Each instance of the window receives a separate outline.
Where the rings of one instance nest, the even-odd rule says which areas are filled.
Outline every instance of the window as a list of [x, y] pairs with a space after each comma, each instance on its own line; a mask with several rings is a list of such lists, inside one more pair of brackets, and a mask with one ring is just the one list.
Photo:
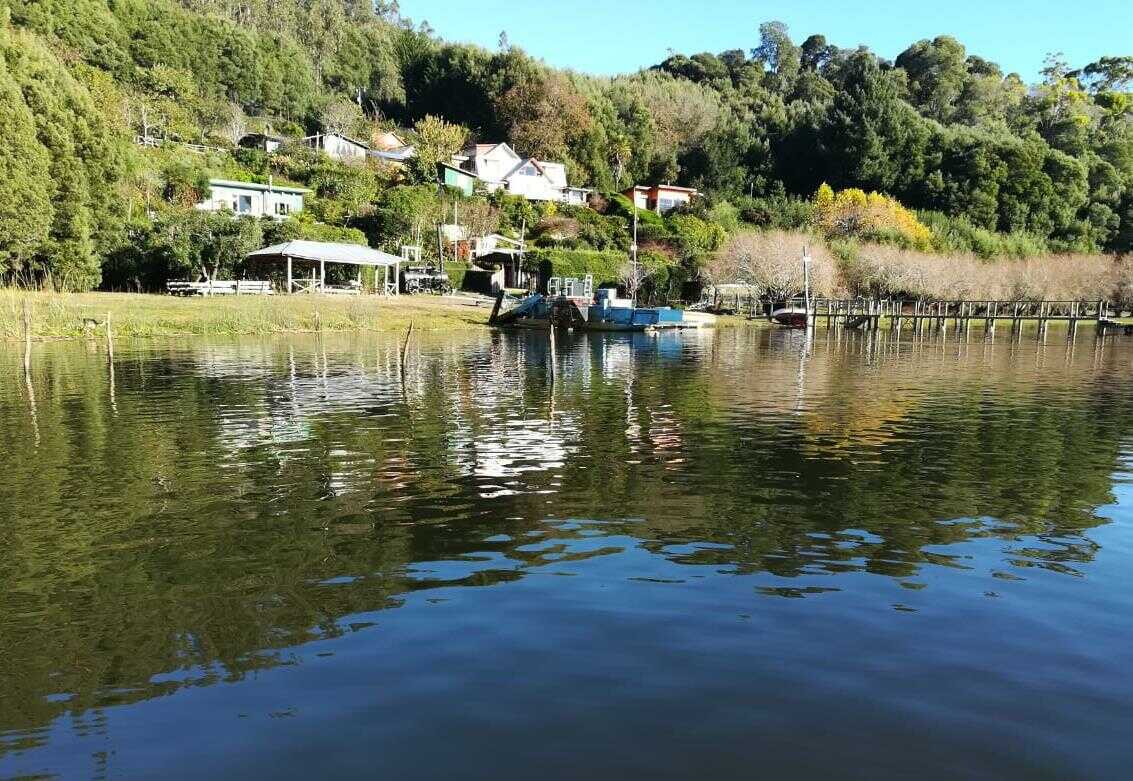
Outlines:
[[288, 216], [291, 212], [291, 208], [289, 203], [280, 201], [275, 202], [275, 214], [278, 216]]
[[658, 210], [663, 213], [671, 210], [675, 208], [679, 205], [677, 201], [669, 198], [660, 198], [658, 201]]
[[536, 168], [532, 165], [528, 165], [521, 168], [520, 174], [526, 176], [537, 176], [538, 172]]
[[236, 212], [242, 214], [249, 214], [252, 210], [252, 196], [248, 195], [239, 195], [236, 204]]

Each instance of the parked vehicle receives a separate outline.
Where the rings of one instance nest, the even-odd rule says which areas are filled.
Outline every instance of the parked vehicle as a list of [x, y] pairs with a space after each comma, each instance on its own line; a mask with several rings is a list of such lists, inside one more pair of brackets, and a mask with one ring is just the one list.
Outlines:
[[405, 293], [410, 294], [432, 293], [437, 294], [446, 294], [452, 291], [451, 281], [445, 271], [429, 266], [412, 266], [406, 268], [402, 273], [402, 286]]

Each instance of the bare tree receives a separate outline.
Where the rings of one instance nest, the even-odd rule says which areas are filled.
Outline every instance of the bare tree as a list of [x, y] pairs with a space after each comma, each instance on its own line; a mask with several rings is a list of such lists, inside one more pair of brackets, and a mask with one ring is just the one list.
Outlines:
[[775, 300], [787, 299], [802, 294], [804, 285], [804, 275], [802, 261], [804, 249], [811, 254], [810, 279], [812, 293], [829, 296], [834, 292], [836, 276], [833, 259], [823, 245], [808, 234], [781, 231], [740, 233], [734, 236], [717, 255], [725, 256], [718, 260], [722, 268], [731, 268], [737, 282], [746, 285], [758, 294], [765, 295]]
[[628, 261], [619, 268], [619, 278], [631, 299], [636, 301], [638, 292], [646, 281], [651, 277], [653, 272], [640, 262], [635, 263]]

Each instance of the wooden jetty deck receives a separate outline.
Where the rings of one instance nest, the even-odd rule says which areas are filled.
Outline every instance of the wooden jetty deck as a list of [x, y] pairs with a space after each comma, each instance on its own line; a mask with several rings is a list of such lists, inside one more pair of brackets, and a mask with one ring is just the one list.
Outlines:
[[[899, 332], [908, 326], [916, 335], [930, 331], [946, 334], [951, 327], [969, 333], [974, 322], [982, 327], [986, 335], [994, 335], [997, 324], [1010, 323], [1012, 334], [1020, 334], [1025, 324], [1037, 325], [1039, 332], [1044, 335], [1052, 322], [1067, 323], [1069, 335], [1073, 337], [1080, 323], [1094, 324], [1099, 334], [1118, 329], [1133, 334], [1133, 327], [1118, 321], [1117, 314], [1108, 301], [1009, 301], [983, 300], [932, 301], [864, 298], [846, 299], [813, 298], [809, 302], [799, 297], [786, 303], [790, 306], [807, 309], [809, 326], [824, 325], [829, 328], [877, 330], [884, 324], [891, 330]], [[749, 303], [749, 317], [755, 320], [764, 316], [762, 312], [756, 312], [757, 302], [752, 299]]]

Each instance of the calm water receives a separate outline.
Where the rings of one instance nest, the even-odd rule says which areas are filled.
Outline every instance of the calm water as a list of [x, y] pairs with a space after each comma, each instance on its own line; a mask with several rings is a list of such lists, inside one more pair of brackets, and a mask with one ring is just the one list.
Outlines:
[[1133, 339], [1023, 342], [829, 340], [821, 330], [808, 351], [800, 334], [743, 329], [681, 336], [564, 337], [552, 385], [544, 336], [485, 334], [417, 338], [402, 368], [397, 339], [369, 336], [119, 345], [113, 380], [97, 345], [37, 346], [31, 399], [11, 348], [0, 360], [0, 777], [532, 778], [1127, 778], [1133, 755]]

